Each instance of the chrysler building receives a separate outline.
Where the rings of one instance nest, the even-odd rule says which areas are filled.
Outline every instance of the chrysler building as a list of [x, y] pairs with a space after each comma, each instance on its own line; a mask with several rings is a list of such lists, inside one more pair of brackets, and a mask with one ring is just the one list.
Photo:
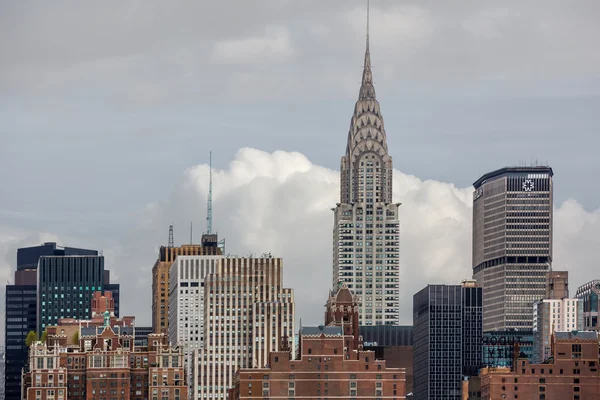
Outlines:
[[383, 118], [376, 97], [371, 68], [368, 26], [367, 22], [366, 47], [361, 87], [351, 120], [345, 154], [341, 160], [341, 192], [340, 201], [334, 209], [333, 250], [333, 291], [344, 283], [354, 292], [359, 304], [359, 315], [360, 325], [395, 325], [399, 323], [399, 238], [398, 203], [392, 203], [392, 158], [388, 153]]

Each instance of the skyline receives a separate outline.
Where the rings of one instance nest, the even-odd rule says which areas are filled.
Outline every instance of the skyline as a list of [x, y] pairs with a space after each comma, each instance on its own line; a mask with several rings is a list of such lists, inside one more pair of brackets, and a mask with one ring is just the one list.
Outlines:
[[[153, 95], [153, 85], [169, 52], [158, 43], [160, 57], [151, 51], [140, 53], [152, 60], [141, 82], [123, 72], [126, 65], [136, 71], [142, 60], [124, 56], [62, 60], [24, 57], [37, 43], [24, 41], [24, 53], [3, 40], [0, 44], [13, 59], [1, 68], [8, 73], [0, 82], [8, 95], [0, 95], [0, 110], [8, 145], [1, 154], [0, 178], [10, 189], [0, 201], [1, 277], [8, 278], [15, 267], [16, 248], [54, 239], [60, 244], [102, 249], [118, 283], [137, 281], [135, 288], [123, 287], [123, 313], [136, 315], [141, 323], [149, 322], [149, 307], [139, 303], [132, 311], [130, 303], [143, 287], [150, 302], [150, 273], [159, 245], [166, 243], [169, 223], [174, 223], [176, 243], [185, 243], [190, 219], [194, 221], [197, 239], [205, 226], [208, 167], [197, 162], [207, 160], [209, 148], [215, 151], [214, 182], [214, 230], [227, 240], [227, 251], [240, 255], [269, 251], [284, 259], [285, 282], [298, 290], [298, 315], [308, 321], [321, 315], [325, 301], [299, 289], [307, 268], [327, 283], [331, 269], [331, 212], [339, 192], [339, 175], [333, 170], [343, 150], [347, 119], [356, 95], [363, 29], [352, 29], [358, 21], [364, 22], [364, 9], [357, 4], [355, 10], [340, 10], [339, 26], [351, 28], [351, 43], [340, 39], [342, 30], [312, 28], [312, 43], [338, 43], [341, 62], [299, 44], [306, 37], [289, 27], [259, 25], [252, 28], [259, 39], [212, 38], [209, 70], [191, 77], [202, 83], [191, 90], [166, 86], [162, 97]], [[372, 54], [378, 95], [383, 105], [390, 147], [396, 166], [393, 200], [404, 203], [400, 210], [401, 241], [401, 299], [410, 299], [413, 293], [402, 293], [416, 282], [410, 272], [419, 270], [418, 285], [440, 275], [443, 279], [470, 278], [470, 183], [484, 173], [528, 158], [546, 160], [556, 170], [555, 269], [567, 269], [573, 274], [571, 291], [584, 282], [585, 269], [593, 280], [593, 251], [599, 243], [599, 186], [590, 185], [600, 170], [593, 148], [598, 144], [596, 110], [600, 100], [595, 57], [569, 47], [575, 62], [555, 65], [523, 85], [536, 69], [522, 75], [514, 64], [507, 77], [469, 79], [469, 65], [457, 74], [451, 62], [447, 71], [428, 71], [410, 75], [406, 69], [417, 68], [406, 57], [426, 62], [432, 54], [411, 53], [424, 37], [431, 39], [437, 32], [432, 27], [435, 13], [449, 10], [428, 5], [392, 9], [384, 1], [372, 4]], [[225, 94], [211, 87], [205, 77], [214, 66], [222, 66], [242, 93], [231, 92], [231, 79]], [[399, 46], [400, 54], [393, 53], [394, 18], [415, 22], [399, 34], [411, 39]], [[43, 82], [25, 82], [35, 61], [53, 64]], [[324, 84], [313, 87], [318, 99], [312, 99], [310, 91], [297, 85], [293, 73], [298, 66], [304, 78], [317, 78]], [[192, 48], [183, 48], [180, 61], [186, 68], [202, 65]], [[115, 72], [106, 89], [91, 85], [98, 71]], [[54, 51], [63, 31], [45, 38]], [[126, 74], [125, 88], [138, 90], [129, 98], [118, 90]], [[185, 70], [165, 78], [181, 86]], [[401, 304], [401, 323], [409, 322], [408, 304]], [[489, 39], [476, 23], [465, 30]], [[307, 154], [314, 164], [299, 153], [271, 152], [279, 149], [296, 149]], [[269, 16], [273, 18], [295, 6], [288, 3]], [[229, 57], [242, 47], [249, 48], [242, 59]], [[273, 78], [267, 90], [257, 91], [267, 75]], [[570, 12], [565, 23], [584, 23]], [[202, 88], [216, 94], [216, 100], [204, 98]], [[580, 63], [590, 70], [563, 71]], [[508, 12], [491, 16], [520, 20]], [[323, 62], [324, 75], [315, 63], [308, 54]], [[280, 102], [285, 89], [293, 95]], [[434, 180], [423, 181], [402, 171]], [[429, 245], [441, 250], [427, 255]], [[315, 248], [314, 254], [303, 254], [305, 248]], [[17, 70], [25, 62], [31, 69]], [[329, 4], [323, 12], [335, 13]], [[323, 288], [311, 287], [319, 296]], [[588, 17], [596, 10], [591, 2]], [[243, 149], [250, 146], [268, 151]], [[113, 17], [102, 13], [98, 19]], [[564, 202], [575, 197], [579, 202]]]

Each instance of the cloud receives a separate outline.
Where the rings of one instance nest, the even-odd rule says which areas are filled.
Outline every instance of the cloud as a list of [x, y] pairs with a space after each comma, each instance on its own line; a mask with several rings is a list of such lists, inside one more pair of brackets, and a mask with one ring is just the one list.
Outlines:
[[265, 36], [250, 37], [246, 37], [239, 39], [230, 39], [216, 42], [213, 46], [213, 51], [210, 59], [219, 63], [248, 64], [280, 62], [287, 60], [293, 53], [293, 49], [288, 29], [283, 26], [271, 26], [265, 28]]
[[[339, 199], [339, 172], [313, 164], [305, 155], [295, 152], [276, 151], [271, 153], [249, 148], [239, 150], [226, 169], [213, 171], [213, 228], [226, 242], [226, 253], [239, 256], [260, 255], [266, 251], [284, 259], [284, 284], [296, 291], [297, 317], [307, 324], [321, 323], [323, 309], [332, 280], [332, 208]], [[459, 188], [452, 184], [430, 180], [423, 180], [396, 170], [394, 174], [394, 200], [403, 203], [400, 208], [401, 236], [401, 324], [412, 324], [412, 295], [429, 283], [457, 284], [463, 279], [471, 277], [471, 188]], [[159, 246], [166, 243], [169, 224], [174, 223], [176, 244], [189, 243], [189, 221], [194, 220], [194, 243], [205, 228], [204, 221], [209, 168], [205, 163], [185, 170], [166, 200], [149, 204], [129, 218], [130, 229], [117, 238], [97, 237], [97, 243], [113, 242], [103, 249], [108, 269], [121, 286], [123, 315], [136, 315], [140, 324], [149, 324], [151, 303], [151, 271]], [[589, 213], [575, 200], [568, 200], [555, 209], [555, 269], [569, 269], [572, 294], [579, 285], [598, 277], [595, 249], [600, 247], [600, 209]], [[74, 238], [20, 231], [0, 235], [1, 277], [7, 277], [14, 266], [17, 247], [37, 244], [50, 239], [72, 243]], [[95, 247], [91, 241], [86, 247]]]

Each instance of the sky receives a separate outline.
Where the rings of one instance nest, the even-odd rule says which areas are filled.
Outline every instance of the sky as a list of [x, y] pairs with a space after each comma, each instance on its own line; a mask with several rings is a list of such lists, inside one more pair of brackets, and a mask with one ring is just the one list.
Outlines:
[[[189, 242], [189, 223], [193, 221], [195, 242], [205, 227], [209, 151], [213, 151], [213, 227], [227, 242], [227, 253], [243, 256], [269, 252], [284, 258], [284, 283], [296, 290], [297, 312], [305, 324], [320, 324], [332, 276], [332, 208], [339, 199], [339, 166], [361, 77], [366, 25], [366, 1], [283, 0], [207, 2], [172, 0], [82, 2], [58, 0], [51, 2], [25, 0], [0, 4], [0, 282], [13, 279], [17, 248], [54, 240], [63, 245], [102, 250], [111, 273], [122, 286], [121, 315], [136, 315], [139, 326], [150, 324], [151, 272], [160, 245], [166, 245], [169, 224], [174, 224], [176, 245]], [[571, 292], [590, 279], [600, 278], [594, 250], [600, 245], [600, 158], [600, 53], [596, 50], [600, 34], [600, 3], [595, 0], [422, 1], [372, 0], [370, 36], [374, 81], [386, 128], [389, 150], [394, 159], [394, 201], [401, 202], [401, 323], [412, 323], [412, 295], [428, 283], [456, 283], [471, 276], [471, 184], [483, 173], [508, 165], [549, 164], [555, 171], [554, 269], [569, 269]]]

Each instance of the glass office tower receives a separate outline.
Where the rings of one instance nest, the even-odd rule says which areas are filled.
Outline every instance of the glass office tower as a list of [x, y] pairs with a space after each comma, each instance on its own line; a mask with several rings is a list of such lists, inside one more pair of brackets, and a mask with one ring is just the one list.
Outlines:
[[443, 399], [448, 400], [461, 400], [462, 384], [463, 377], [476, 376], [481, 365], [482, 339], [482, 289], [475, 286], [475, 281], [466, 281], [461, 285], [429, 285], [413, 296], [413, 329], [414, 351], [413, 355], [414, 375], [413, 391], [415, 400]]

